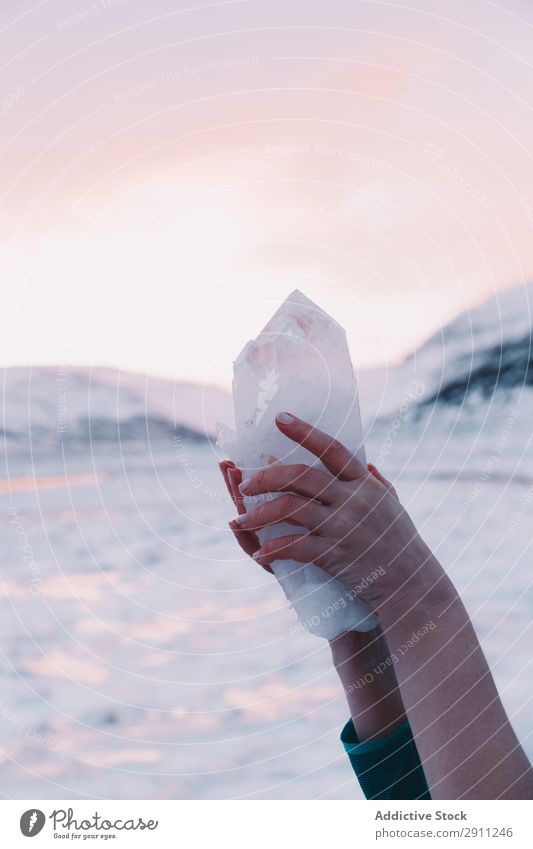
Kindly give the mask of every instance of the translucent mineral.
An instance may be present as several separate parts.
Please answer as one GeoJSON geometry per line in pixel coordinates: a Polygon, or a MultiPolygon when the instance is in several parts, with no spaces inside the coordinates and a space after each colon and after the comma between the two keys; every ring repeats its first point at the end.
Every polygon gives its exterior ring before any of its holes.
{"type": "MultiPolygon", "coordinates": [[[[275,424],[276,413],[289,411],[338,439],[366,463],[356,381],[344,329],[299,290],[295,290],[282,304],[256,339],[248,342],[234,364],[233,394],[236,432],[220,425],[218,433],[219,445],[242,471],[244,479],[273,462],[288,464],[301,463],[324,469],[323,465],[314,455],[282,434],[275,424]]],[[[353,591],[312,563],[304,564],[291,560],[277,560],[272,565],[273,572],[304,628],[316,635],[331,639],[349,630],[368,631],[377,624],[377,618],[353,591]]],[[[305,529],[285,522],[260,529],[258,535],[261,543],[288,533],[304,533],[305,529]]],[[[262,495],[244,499],[248,511],[266,498],[262,495]]],[[[278,497],[277,493],[266,497],[278,497]]]]}

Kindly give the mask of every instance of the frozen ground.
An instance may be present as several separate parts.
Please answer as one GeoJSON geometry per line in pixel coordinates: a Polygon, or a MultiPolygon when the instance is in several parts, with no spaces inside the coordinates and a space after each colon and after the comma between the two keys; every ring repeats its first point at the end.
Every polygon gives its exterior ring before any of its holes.
{"type": "MultiPolygon", "coordinates": [[[[30,461],[27,454],[10,460],[11,490],[0,495],[3,550],[0,591],[0,629],[3,657],[0,696],[1,792],[8,798],[358,798],[359,791],[337,737],[348,714],[323,641],[291,630],[295,621],[273,579],[240,555],[225,523],[234,514],[220,485],[214,454],[206,445],[183,442],[179,446],[160,441],[149,450],[142,442],[124,448],[96,446],[94,454],[73,449],[65,459],[52,452],[30,461]]],[[[504,405],[478,430],[464,421],[458,429],[449,410],[425,433],[427,419],[375,426],[368,442],[368,455],[398,482],[400,494],[459,586],[475,622],[515,728],[532,756],[529,672],[532,655],[531,541],[533,474],[522,413],[512,414],[513,405],[504,405]],[[502,446],[498,440],[510,417],[513,421],[502,446]]]]}

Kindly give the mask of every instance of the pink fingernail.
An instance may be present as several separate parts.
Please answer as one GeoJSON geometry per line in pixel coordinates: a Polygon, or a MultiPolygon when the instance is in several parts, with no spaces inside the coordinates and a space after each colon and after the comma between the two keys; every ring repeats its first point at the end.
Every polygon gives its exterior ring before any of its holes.
{"type": "Polygon", "coordinates": [[[249,491],[251,483],[251,479],[247,479],[243,481],[242,481],[238,488],[241,493],[246,495],[249,491]]]}
{"type": "Polygon", "coordinates": [[[249,515],[245,514],[240,514],[242,515],[237,516],[234,521],[236,525],[241,526],[245,523],[249,515]]]}
{"type": "Polygon", "coordinates": [[[294,416],[286,412],[282,412],[276,416],[277,421],[282,424],[287,425],[292,424],[295,420],[294,416]]]}

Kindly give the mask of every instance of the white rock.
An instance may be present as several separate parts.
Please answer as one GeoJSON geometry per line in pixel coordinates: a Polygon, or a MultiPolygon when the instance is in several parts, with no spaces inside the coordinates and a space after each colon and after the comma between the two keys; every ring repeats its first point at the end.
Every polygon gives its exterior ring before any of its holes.
{"type": "MultiPolygon", "coordinates": [[[[276,413],[290,411],[341,441],[365,463],[365,456],[356,382],[344,331],[341,326],[299,291],[295,290],[280,307],[257,338],[246,345],[234,364],[233,398],[235,411],[236,434],[221,426],[219,430],[219,444],[242,471],[244,479],[275,460],[286,464],[301,463],[324,468],[315,456],[283,435],[275,424],[276,413]]],[[[368,631],[379,621],[359,599],[351,597],[344,584],[328,575],[314,564],[302,564],[295,561],[276,561],[271,565],[274,573],[304,627],[315,635],[331,639],[348,630],[368,631]]],[[[268,527],[259,532],[260,543],[295,531],[294,525],[284,523],[268,527]]],[[[262,498],[253,496],[245,501],[248,509],[262,498]]]]}

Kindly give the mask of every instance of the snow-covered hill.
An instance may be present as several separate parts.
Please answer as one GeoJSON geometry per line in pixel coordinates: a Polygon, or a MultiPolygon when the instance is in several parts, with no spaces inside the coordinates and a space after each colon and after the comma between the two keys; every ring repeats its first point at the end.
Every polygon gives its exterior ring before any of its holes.
{"type": "MultiPolygon", "coordinates": [[[[424,418],[440,424],[457,420],[458,416],[484,422],[488,409],[525,405],[533,411],[533,366],[532,339],[533,283],[500,292],[472,310],[461,314],[429,339],[406,361],[392,368],[367,370],[360,373],[359,382],[363,419],[369,428],[387,426],[399,409],[410,409],[410,419],[424,418]]],[[[0,425],[7,440],[22,447],[30,441],[33,449],[52,443],[122,442],[134,440],[168,440],[177,435],[196,440],[214,436],[216,421],[232,423],[233,415],[230,393],[219,387],[203,386],[106,368],[52,367],[13,367],[0,371],[2,395],[2,420],[0,425]]]]}
{"type": "Polygon", "coordinates": [[[366,441],[369,457],[393,478],[409,476],[470,477],[479,482],[498,476],[533,482],[533,464],[531,457],[533,406],[533,350],[532,339],[533,283],[502,292],[456,318],[431,337],[410,357],[395,368],[373,374],[373,397],[367,396],[365,405],[365,385],[370,375],[361,374],[362,400],[367,429],[366,441]]]}
{"type": "Polygon", "coordinates": [[[490,298],[477,307],[460,315],[427,341],[417,352],[414,358],[418,362],[417,370],[425,370],[428,381],[428,402],[436,400],[451,403],[461,403],[468,395],[477,393],[485,399],[489,398],[498,390],[522,390],[533,385],[533,351],[532,346],[533,282],[500,293],[490,298]]]}
{"type": "Polygon", "coordinates": [[[533,314],[533,282],[497,293],[477,306],[461,314],[434,334],[403,362],[393,368],[368,370],[360,373],[359,379],[363,416],[365,420],[388,419],[402,406],[411,406],[416,401],[420,415],[427,414],[429,406],[442,414],[445,407],[459,405],[465,414],[482,415],[487,402],[498,405],[509,403],[514,396],[533,396],[533,345],[532,336],[533,314]]]}
{"type": "Polygon", "coordinates": [[[1,370],[2,412],[1,428],[9,441],[27,442],[30,438],[33,448],[52,442],[74,443],[83,442],[169,439],[176,435],[198,440],[213,436],[217,419],[231,415],[231,399],[229,393],[219,387],[199,385],[121,371],[109,368],[53,367],[14,367],[1,370]]]}

